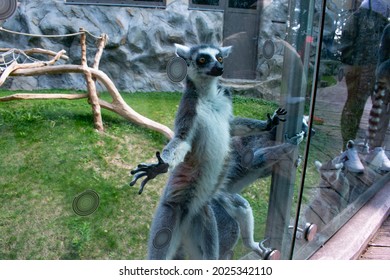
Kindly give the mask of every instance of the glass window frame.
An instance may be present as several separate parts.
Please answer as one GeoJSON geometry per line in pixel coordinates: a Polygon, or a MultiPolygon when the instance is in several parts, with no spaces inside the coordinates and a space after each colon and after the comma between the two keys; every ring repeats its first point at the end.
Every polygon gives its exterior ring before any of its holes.
{"type": "Polygon", "coordinates": [[[220,11],[224,11],[226,5],[225,0],[219,0],[219,5],[214,5],[196,4],[192,3],[192,0],[189,0],[188,4],[189,10],[205,10],[220,11]]]}
{"type": "Polygon", "coordinates": [[[131,0],[65,0],[65,4],[72,5],[95,5],[116,6],[129,6],[149,8],[165,8],[166,6],[166,0],[162,0],[162,2],[158,1],[147,1],[139,0],[141,1],[131,0]]]}

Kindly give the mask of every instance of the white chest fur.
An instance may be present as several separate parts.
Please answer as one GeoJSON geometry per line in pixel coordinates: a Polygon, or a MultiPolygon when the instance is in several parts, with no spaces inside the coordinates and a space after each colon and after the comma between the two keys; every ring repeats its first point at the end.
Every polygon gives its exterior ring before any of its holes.
{"type": "MultiPolygon", "coordinates": [[[[201,97],[197,105],[197,114],[196,121],[198,129],[194,141],[198,142],[193,144],[194,148],[198,149],[197,153],[202,156],[204,162],[212,162],[217,166],[222,165],[225,158],[229,152],[230,140],[230,120],[232,113],[232,109],[231,102],[227,96],[225,96],[221,93],[217,92],[201,97]]],[[[216,169],[215,172],[219,172],[216,169]]]]}

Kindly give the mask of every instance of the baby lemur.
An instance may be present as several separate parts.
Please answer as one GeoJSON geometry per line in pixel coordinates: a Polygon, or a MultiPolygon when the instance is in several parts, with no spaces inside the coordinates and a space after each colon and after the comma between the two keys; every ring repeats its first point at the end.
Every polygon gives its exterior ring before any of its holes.
{"type": "MultiPolygon", "coordinates": [[[[162,151],[161,155],[157,154],[158,164],[140,164],[137,169],[132,171],[133,177],[132,186],[140,177],[147,176],[141,185],[141,192],[146,183],[160,173],[170,170],[170,175],[161,197],[152,222],[148,247],[148,259],[170,259],[177,258],[179,254],[183,254],[192,259],[217,259],[221,257],[217,221],[215,213],[218,209],[213,209],[212,200],[218,197],[220,187],[224,185],[229,159],[232,136],[244,136],[269,131],[280,122],[279,116],[285,114],[284,109],[279,109],[265,121],[234,117],[232,113],[232,97],[228,90],[219,85],[217,78],[223,74],[223,61],[231,51],[231,47],[219,47],[208,45],[202,45],[191,47],[176,45],[176,54],[187,62],[188,70],[184,92],[176,115],[174,129],[174,136],[162,151]]],[[[230,202],[240,201],[234,197],[230,202]]],[[[239,205],[246,206],[244,202],[239,205]]]]}

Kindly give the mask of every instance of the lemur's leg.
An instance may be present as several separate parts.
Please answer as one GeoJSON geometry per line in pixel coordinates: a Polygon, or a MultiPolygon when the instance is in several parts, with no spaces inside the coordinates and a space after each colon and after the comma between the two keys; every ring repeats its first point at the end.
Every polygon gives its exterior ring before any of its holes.
{"type": "Polygon", "coordinates": [[[180,210],[178,207],[169,204],[162,201],[158,206],[155,213],[154,218],[152,222],[148,246],[148,259],[172,259],[176,256],[176,252],[180,246],[181,240],[181,233],[179,232],[180,226],[179,224],[181,219],[180,210]]]}
{"type": "Polygon", "coordinates": [[[238,221],[240,228],[242,240],[244,245],[248,248],[252,250],[261,256],[262,252],[259,247],[259,242],[254,242],[254,221],[252,209],[248,202],[241,196],[237,195],[237,200],[241,198],[240,206],[236,208],[235,214],[237,222],[238,221]]]}
{"type": "Polygon", "coordinates": [[[304,133],[303,131],[290,138],[286,138],[286,142],[278,145],[267,147],[258,147],[254,152],[252,163],[250,168],[255,169],[262,168],[273,165],[283,160],[292,160],[290,154],[296,149],[298,144],[301,143],[304,138],[304,133]]]}
{"type": "Polygon", "coordinates": [[[256,139],[260,135],[253,136],[252,140],[257,140],[248,142],[243,141],[238,146],[234,146],[234,150],[232,154],[230,165],[228,171],[228,182],[226,185],[226,189],[231,193],[239,193],[259,178],[263,178],[271,175],[274,166],[284,160],[293,161],[291,154],[297,147],[297,146],[304,138],[304,131],[288,139],[283,144],[275,144],[275,142],[261,139],[256,139]]]}
{"type": "Polygon", "coordinates": [[[190,229],[188,233],[189,237],[184,240],[185,245],[190,259],[195,259],[214,260],[218,259],[219,255],[219,243],[217,223],[215,215],[213,210],[210,205],[206,204],[200,212],[191,221],[190,229]]]}
{"type": "MultiPolygon", "coordinates": [[[[220,203],[218,199],[213,199],[211,204],[217,221],[219,242],[219,259],[225,260],[232,259],[233,255],[233,250],[238,240],[240,232],[239,225],[237,221],[227,212],[224,206],[220,203]]],[[[225,193],[226,192],[220,192],[218,195],[225,193]]]]}
{"type": "Polygon", "coordinates": [[[261,255],[262,252],[258,245],[258,242],[255,242],[253,237],[254,231],[254,222],[252,209],[248,201],[241,196],[237,194],[224,193],[226,195],[221,195],[218,200],[218,201],[224,208],[227,212],[239,225],[241,235],[244,245],[255,252],[261,255]]]}
{"type": "Polygon", "coordinates": [[[274,127],[278,125],[282,121],[284,123],[285,119],[280,117],[287,114],[287,110],[280,108],[273,113],[273,115],[267,114],[267,121],[245,118],[235,117],[231,122],[231,136],[245,136],[252,135],[260,133],[264,131],[270,131],[274,127]]]}

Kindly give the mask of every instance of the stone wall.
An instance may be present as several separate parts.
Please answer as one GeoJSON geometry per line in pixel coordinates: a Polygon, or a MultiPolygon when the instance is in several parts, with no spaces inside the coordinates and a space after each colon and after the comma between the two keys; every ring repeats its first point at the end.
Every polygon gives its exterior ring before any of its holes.
{"type": "MultiPolygon", "coordinates": [[[[66,5],[63,0],[19,0],[20,4],[13,16],[0,25],[7,29],[26,33],[50,35],[76,33],[82,28],[97,36],[104,32],[110,37],[101,61],[100,69],[104,71],[121,91],[182,91],[182,84],[171,82],[166,75],[166,65],[174,55],[174,42],[189,45],[203,43],[223,44],[223,12],[217,11],[188,10],[188,0],[168,0],[166,8],[151,8],[85,5],[66,5]]],[[[288,10],[288,0],[263,1],[259,23],[257,81],[227,81],[238,93],[273,100],[280,94],[280,84],[283,65],[284,43],[288,10]],[[268,59],[263,56],[263,44],[268,40],[275,42],[275,55],[268,59]]],[[[23,36],[0,32],[0,47],[25,49],[37,47],[58,51],[64,48],[70,57],[69,64],[80,64],[80,48],[79,37],[45,38],[23,36]]],[[[47,89],[54,88],[85,89],[85,80],[78,73],[46,76],[9,78],[3,87],[13,89],[47,89]]],[[[92,36],[88,36],[89,61],[92,62],[96,50],[95,41],[92,36]]],[[[325,27],[325,35],[329,33],[331,39],[334,32],[334,20],[332,16],[325,27]]],[[[318,31],[318,22],[314,27],[314,39],[318,31]]],[[[316,7],[317,22],[320,7],[316,7]]],[[[315,53],[315,42],[312,46],[312,53],[315,53]]]]}
{"type": "MultiPolygon", "coordinates": [[[[222,44],[222,32],[223,12],[217,12],[188,10],[188,1],[182,0],[168,1],[166,9],[108,6],[76,5],[67,5],[61,0],[56,1],[38,0],[19,0],[20,4],[15,14],[1,25],[6,29],[33,34],[68,34],[78,32],[80,27],[97,36],[104,32],[110,37],[102,57],[100,65],[100,69],[107,73],[118,88],[124,91],[172,91],[181,90],[183,85],[171,82],[168,78],[165,71],[167,63],[174,55],[174,43],[187,44],[209,43],[222,44]]],[[[71,59],[65,63],[74,64],[80,64],[80,48],[79,37],[45,38],[23,36],[0,32],[0,47],[6,47],[24,49],[37,47],[57,51],[65,49],[71,59]]],[[[18,77],[10,78],[3,87],[13,89],[45,89],[54,88],[85,89],[85,80],[79,75],[73,74],[32,77],[18,77]]],[[[88,36],[89,60],[92,64],[96,48],[93,36],[88,36]]]]}

